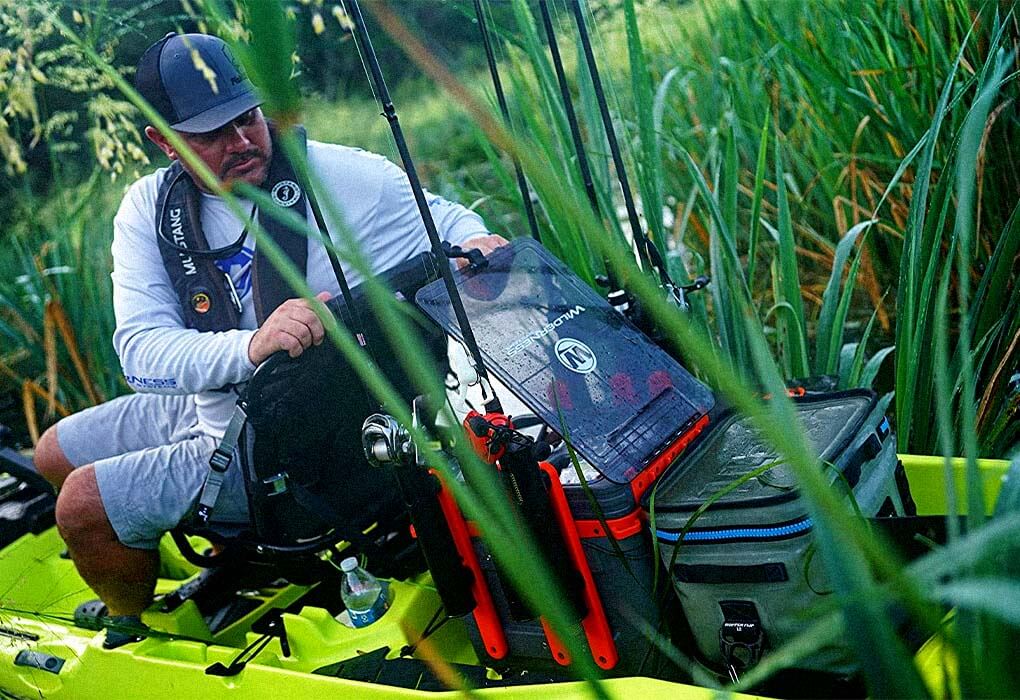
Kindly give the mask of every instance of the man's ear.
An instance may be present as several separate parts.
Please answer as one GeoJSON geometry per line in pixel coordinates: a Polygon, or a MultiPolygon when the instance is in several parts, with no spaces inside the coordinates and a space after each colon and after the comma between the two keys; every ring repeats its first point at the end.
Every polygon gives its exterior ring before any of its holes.
{"type": "Polygon", "coordinates": [[[152,126],[150,125],[145,127],[144,132],[147,138],[159,147],[170,160],[177,160],[179,156],[176,150],[173,146],[163,134],[152,126]]]}

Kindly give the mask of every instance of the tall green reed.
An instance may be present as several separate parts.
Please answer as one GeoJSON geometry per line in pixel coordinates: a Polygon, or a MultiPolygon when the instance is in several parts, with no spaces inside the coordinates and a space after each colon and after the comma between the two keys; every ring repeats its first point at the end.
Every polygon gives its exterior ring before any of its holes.
{"type": "MultiPolygon", "coordinates": [[[[820,58],[777,38],[777,29],[786,19],[772,17],[769,10],[742,4],[741,9],[756,18],[746,33],[769,38],[804,64],[799,81],[792,81],[805,105],[803,115],[793,117],[778,108],[770,123],[786,127],[774,138],[766,120],[770,108],[760,109],[759,99],[772,106],[771,96],[759,87],[742,94],[738,88],[719,88],[714,92],[735,105],[745,98],[750,119],[728,120],[726,129],[707,135],[703,131],[679,132],[663,106],[660,111],[664,133],[659,136],[660,156],[666,165],[674,155],[680,157],[687,168],[665,167],[664,192],[695,193],[679,200],[696,202],[708,212],[701,226],[709,236],[708,255],[719,275],[715,285],[722,286],[719,302],[708,305],[704,324],[690,324],[666,308],[653,286],[643,276],[634,274],[636,293],[665,328],[670,330],[685,355],[734,405],[755,418],[764,435],[778,447],[802,479],[808,504],[817,520],[820,554],[841,583],[836,595],[841,607],[825,619],[843,631],[853,631],[857,650],[865,667],[871,690],[876,694],[921,695],[925,692],[904,648],[897,640],[886,616],[889,604],[904,602],[927,630],[943,602],[956,602],[965,610],[978,607],[974,594],[982,582],[969,574],[968,568],[986,567],[1018,531],[1017,519],[1007,514],[986,526],[976,526],[945,549],[906,569],[888,555],[883,542],[869,535],[846,512],[817,473],[815,457],[797,430],[790,430],[796,423],[783,399],[764,405],[755,395],[762,386],[782,397],[781,374],[772,364],[769,337],[775,338],[774,329],[758,320],[784,302],[793,310],[778,311],[797,323],[783,331],[783,369],[803,369],[804,364],[828,371],[834,363],[847,380],[874,377],[874,358],[866,363],[862,348],[879,315],[871,314],[861,341],[849,352],[836,321],[849,316],[855,278],[853,272],[865,268],[863,242],[874,242],[876,230],[886,232],[895,226],[895,213],[872,225],[871,207],[858,207],[869,213],[853,227],[847,227],[838,240],[810,222],[831,206],[824,197],[811,205],[819,190],[830,185],[838,196],[840,178],[828,173],[808,188],[814,179],[802,177],[812,165],[805,153],[819,159],[840,153],[823,139],[802,144],[797,130],[810,124],[828,137],[852,137],[856,128],[810,121],[811,109],[818,109],[808,98],[818,98],[821,104],[836,104],[838,91],[826,93],[806,84],[820,71],[829,70],[822,84],[835,85],[844,78],[836,68],[819,63],[820,58]],[[812,318],[805,309],[798,312],[788,297],[780,302],[785,286],[770,301],[757,284],[756,258],[766,258],[776,266],[774,278],[786,283],[795,272],[803,285],[807,280],[801,269],[789,268],[789,257],[802,265],[806,262],[798,243],[806,242],[831,255],[834,262],[817,277],[826,279],[818,316],[833,319],[827,342],[817,343],[813,364],[796,342],[798,328],[812,329],[812,318]],[[765,165],[767,145],[779,150],[785,146],[783,166],[775,169],[774,182],[768,182],[765,165]],[[734,340],[720,349],[718,323],[729,324],[728,332],[734,340]],[[720,320],[721,307],[728,302],[733,310],[720,320]],[[754,162],[753,170],[734,167],[734,163],[754,162]],[[740,252],[753,251],[748,260],[742,263],[740,252]],[[708,153],[699,163],[692,154],[708,153]],[[946,575],[954,575],[950,585],[943,580],[946,575]],[[760,241],[755,236],[763,229],[766,234],[760,241]],[[747,211],[755,213],[750,219],[744,218],[747,211]]],[[[447,90],[470,108],[481,129],[495,145],[518,153],[541,200],[549,229],[556,231],[550,241],[574,256],[573,263],[592,278],[604,256],[622,272],[634,272],[633,258],[620,239],[618,223],[597,220],[586,207],[577,180],[565,164],[571,159],[563,135],[549,125],[556,119],[544,120],[542,109],[556,109],[544,103],[554,94],[535,87],[542,70],[536,57],[534,73],[521,69],[514,83],[520,122],[528,125],[515,138],[501,130],[492,110],[486,111],[471,101],[472,97],[446,75],[435,73],[447,90]],[[525,97],[534,98],[540,105],[532,110],[525,97]],[[586,242],[583,250],[573,250],[571,246],[586,242]]],[[[989,327],[975,345],[979,349],[977,365],[985,369],[1003,364],[1002,346],[1008,346],[1015,321],[1000,315],[1002,309],[1015,308],[1015,293],[1002,295],[992,284],[1005,279],[1016,243],[1012,217],[995,245],[987,284],[983,276],[970,311],[976,319],[983,319],[989,327]],[[982,298],[980,312],[975,310],[982,298]]],[[[506,545],[514,531],[499,498],[459,491],[458,496],[468,514],[493,522],[489,540],[498,558],[537,584],[532,587],[541,610],[542,596],[555,601],[557,593],[530,550],[514,551],[506,545]]],[[[899,159],[885,157],[885,164],[893,173],[884,189],[868,190],[887,203],[902,195],[905,180],[910,179],[916,197],[916,178],[906,176],[938,169],[935,156],[944,157],[944,142],[939,142],[929,160],[925,149],[936,142],[930,122],[914,142],[919,145],[899,159]],[[920,166],[911,165],[920,153],[920,166]]],[[[1008,631],[983,623],[962,625],[961,633],[949,637],[954,649],[976,660],[989,645],[1001,650],[1008,631]],[[982,630],[976,637],[966,633],[975,629],[982,630]]],[[[954,369],[951,339],[933,329],[931,335],[945,339],[945,346],[936,352],[932,367],[951,367],[937,394],[960,396],[968,383],[966,362],[954,369]]],[[[377,395],[393,401],[393,394],[348,339],[334,329],[330,333],[377,395]]],[[[950,132],[965,121],[960,115],[971,112],[968,90],[975,84],[964,79],[940,108],[951,123],[950,132]]],[[[832,629],[817,625],[797,641],[798,647],[781,651],[777,658],[789,661],[816,648],[833,635],[832,629]]],[[[948,222],[951,210],[952,178],[939,177],[928,210],[936,212],[935,221],[948,222]]],[[[932,307],[948,312],[953,279],[949,265],[943,265],[936,280],[944,298],[932,307]]],[[[992,65],[974,60],[973,44],[964,41],[965,33],[948,32],[970,65],[992,65]]],[[[1006,670],[997,668],[991,678],[969,688],[1009,688],[1006,670]]],[[[941,18],[933,15],[925,32],[959,25],[959,17],[941,18]]],[[[731,19],[721,11],[711,16],[708,24],[723,29],[731,19]]],[[[978,683],[976,663],[963,670],[965,683],[978,683]]],[[[912,109],[903,108],[897,123],[906,130],[912,109]]],[[[938,69],[947,57],[920,53],[938,69]]],[[[959,411],[943,410],[940,415],[951,427],[959,411]]],[[[912,143],[888,131],[885,143],[912,143]]],[[[932,315],[948,330],[950,313],[932,315]]],[[[527,25],[527,8],[519,3],[519,19],[527,25]]],[[[876,103],[846,89],[847,93],[875,108],[876,103]]],[[[372,306],[385,313],[385,293],[372,306]]],[[[654,98],[661,107],[669,95],[668,89],[654,98]]],[[[957,161],[958,166],[970,174],[968,157],[957,161]]],[[[879,179],[862,175],[858,180],[872,186],[879,179]]],[[[395,405],[393,411],[405,422],[408,414],[395,405]]],[[[291,282],[300,288],[300,276],[291,270],[291,282]]],[[[919,237],[935,235],[910,229],[910,235],[919,237]]],[[[811,333],[803,332],[800,342],[807,346],[811,333]]],[[[945,3],[941,7],[957,11],[957,3],[945,3]]],[[[932,85],[943,84],[944,77],[933,76],[932,85]]],[[[1013,579],[1007,578],[997,590],[1007,589],[1013,579]]],[[[341,251],[352,261],[357,259],[353,251],[341,251]]],[[[990,570],[996,577],[1003,573],[1001,566],[990,570]]],[[[972,141],[975,125],[966,125],[972,141]]],[[[718,108],[698,102],[698,109],[718,108]]],[[[698,216],[685,210],[688,222],[698,216]]],[[[944,428],[939,435],[948,438],[950,428],[944,428]]],[[[612,202],[612,193],[607,191],[602,198],[612,202]]],[[[902,50],[898,44],[891,43],[894,53],[902,50]]],[[[732,71],[732,78],[736,83],[740,71],[732,71]]],[[[877,156],[870,165],[884,164],[877,156]]],[[[778,49],[771,59],[778,65],[778,49]]],[[[863,193],[859,202],[870,204],[863,193]]],[[[524,61],[519,54],[510,60],[524,61]]],[[[923,104],[914,110],[923,114],[923,104]]],[[[719,119],[701,124],[719,124],[719,119]]],[[[917,305],[934,303],[926,299],[917,305]]],[[[931,46],[932,54],[942,51],[931,46]]],[[[880,19],[896,19],[892,14],[880,19]]],[[[428,385],[427,375],[420,380],[428,385]]]]}
{"type": "MultiPolygon", "coordinates": [[[[98,171],[90,179],[47,200],[33,199],[36,211],[9,234],[4,255],[0,255],[0,337],[4,338],[0,359],[0,385],[9,385],[22,392],[29,432],[34,439],[55,418],[115,396],[125,390],[110,340],[113,331],[112,290],[109,278],[109,238],[102,224],[97,226],[96,209],[112,209],[109,192],[103,189],[98,171]]],[[[110,218],[101,215],[98,220],[110,226],[110,218]]]]}

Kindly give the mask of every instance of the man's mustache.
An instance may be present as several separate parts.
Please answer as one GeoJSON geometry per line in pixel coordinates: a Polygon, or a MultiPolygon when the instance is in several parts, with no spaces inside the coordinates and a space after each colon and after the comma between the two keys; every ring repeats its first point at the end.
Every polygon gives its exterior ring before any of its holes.
{"type": "Polygon", "coordinates": [[[220,175],[222,179],[231,169],[251,158],[258,158],[264,160],[264,155],[260,149],[254,149],[252,150],[231,156],[222,166],[220,175]]]}

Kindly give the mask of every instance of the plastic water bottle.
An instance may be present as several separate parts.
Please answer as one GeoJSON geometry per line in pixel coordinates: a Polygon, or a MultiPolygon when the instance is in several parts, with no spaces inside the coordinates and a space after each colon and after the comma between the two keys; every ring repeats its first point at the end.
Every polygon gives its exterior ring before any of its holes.
{"type": "Polygon", "coordinates": [[[345,573],[341,586],[341,595],[348,612],[352,625],[357,628],[366,627],[380,618],[389,607],[386,591],[377,578],[359,566],[356,557],[348,557],[341,561],[341,570],[345,573]]]}

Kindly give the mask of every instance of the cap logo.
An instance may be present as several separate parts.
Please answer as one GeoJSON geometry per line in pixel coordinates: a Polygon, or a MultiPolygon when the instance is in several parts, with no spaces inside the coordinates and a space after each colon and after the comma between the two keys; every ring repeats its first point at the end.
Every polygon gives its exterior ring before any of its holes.
{"type": "Polygon", "coordinates": [[[211,308],[211,300],[208,294],[204,292],[198,292],[192,295],[191,304],[194,311],[199,314],[203,315],[209,312],[211,308]]]}
{"type": "Polygon", "coordinates": [[[274,185],[271,191],[271,197],[276,204],[285,207],[290,207],[297,203],[300,198],[302,193],[297,183],[291,180],[282,180],[274,185]]]}
{"type": "Polygon", "coordinates": [[[221,48],[223,55],[227,61],[234,69],[236,73],[230,79],[232,85],[237,85],[245,80],[244,72],[241,66],[229,51],[227,46],[224,44],[221,48]]]}

